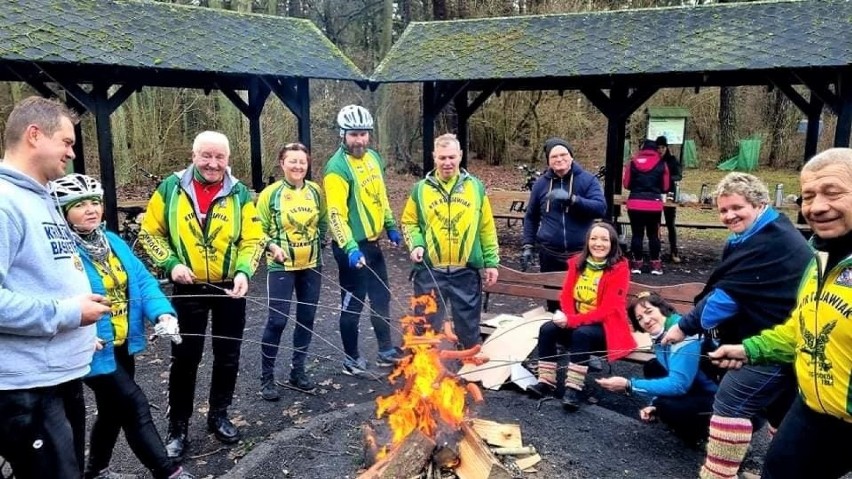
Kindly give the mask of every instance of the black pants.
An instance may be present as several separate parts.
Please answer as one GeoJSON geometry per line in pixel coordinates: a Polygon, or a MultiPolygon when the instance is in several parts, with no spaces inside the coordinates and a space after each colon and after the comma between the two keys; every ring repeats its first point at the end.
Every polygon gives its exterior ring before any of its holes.
{"type": "MultiPolygon", "coordinates": [[[[543,244],[539,250],[540,272],[550,272],[567,271],[567,259],[578,252],[573,251],[568,252],[553,249],[543,244]]],[[[559,301],[554,301],[548,300],[546,303],[547,311],[554,312],[560,308],[559,301]]]]}
{"type": "MultiPolygon", "coordinates": [[[[671,429],[675,435],[691,445],[695,445],[699,440],[706,439],[709,434],[709,425],[713,409],[714,394],[703,391],[690,390],[685,394],[678,396],[660,396],[654,399],[653,404],[656,408],[656,414],[660,421],[671,429]]],[[[650,379],[667,377],[669,373],[655,358],[644,364],[644,377],[650,379]]]]}
{"type": "Polygon", "coordinates": [[[668,239],[670,247],[670,252],[672,256],[678,256],[676,220],[676,214],[677,208],[666,206],[663,211],[665,221],[668,235],[668,239]]]}
{"type": "Polygon", "coordinates": [[[312,339],[314,321],[321,288],[320,266],[313,268],[294,271],[273,271],[268,273],[267,282],[269,301],[269,316],[262,337],[261,358],[262,380],[268,380],[274,378],[274,367],[282,334],[289,320],[291,300],[294,290],[297,302],[296,310],[296,324],[293,335],[292,370],[304,369],[307,351],[312,339]]]}
{"type": "Polygon", "coordinates": [[[540,327],[538,342],[538,354],[540,360],[557,362],[557,344],[561,344],[568,349],[570,362],[582,365],[588,365],[591,354],[604,355],[606,351],[605,333],[602,324],[597,324],[582,326],[575,329],[558,327],[554,322],[547,322],[540,327]]]}
{"type": "Polygon", "coordinates": [[[480,324],[482,301],[481,278],[478,270],[471,268],[465,268],[450,272],[434,269],[430,270],[423,268],[416,271],[414,277],[414,291],[416,295],[420,295],[435,291],[438,310],[435,314],[430,315],[429,320],[433,330],[440,332],[446,312],[445,307],[445,301],[451,306],[454,331],[463,347],[467,349],[480,343],[480,324]]]}
{"type": "Polygon", "coordinates": [[[660,253],[661,247],[659,235],[661,216],[659,212],[653,212],[632,210],[628,210],[628,214],[631,230],[631,251],[632,259],[636,261],[642,261],[644,256],[643,247],[644,238],[647,234],[648,239],[650,258],[652,261],[660,259],[660,253]]]}
{"type": "Polygon", "coordinates": [[[74,380],[56,386],[19,390],[0,391],[0,455],[8,461],[16,479],[79,479],[83,472],[85,437],[85,406],[81,380],[74,380]]]}
{"type": "Polygon", "coordinates": [[[852,435],[852,424],[831,416],[819,413],[806,406],[801,398],[797,397],[780,426],[765,456],[761,478],[765,479],[824,478],[839,478],[852,471],[852,456],[849,452],[849,439],[852,435]]]}
{"type": "MultiPolygon", "coordinates": [[[[173,291],[176,296],[172,301],[177,313],[180,331],[184,340],[180,345],[172,344],[169,384],[169,417],[172,422],[189,420],[192,415],[198,367],[202,358],[208,321],[208,315],[212,314],[211,324],[213,357],[212,374],[209,396],[209,411],[208,416],[225,412],[232,401],[239,365],[241,342],[245,325],[246,300],[231,298],[218,288],[196,284],[191,285],[175,284],[173,291]],[[183,295],[202,295],[197,297],[179,297],[183,295]]],[[[229,289],[234,287],[232,283],[223,283],[216,286],[229,289]]]]}
{"type": "Polygon", "coordinates": [[[108,468],[119,433],[122,429],[130,448],[143,465],[150,470],[155,478],[168,478],[177,468],[167,455],[161,438],[152,419],[148,400],[141,388],[135,381],[135,360],[129,353],[126,344],[115,348],[116,369],[113,373],[86,378],[84,382],[94,393],[98,412],[91,430],[88,462],[85,477],[94,479],[100,471],[108,468]]]}
{"type": "Polygon", "coordinates": [[[341,302],[340,331],[344,350],[347,356],[353,359],[360,358],[358,342],[360,315],[363,308],[365,299],[369,297],[371,313],[370,318],[377,339],[379,351],[387,351],[393,348],[389,321],[390,305],[390,293],[388,289],[388,278],[385,260],[377,241],[361,241],[358,246],[366,261],[366,266],[358,269],[349,267],[348,255],[333,242],[333,253],[338,266],[341,291],[341,302]]]}

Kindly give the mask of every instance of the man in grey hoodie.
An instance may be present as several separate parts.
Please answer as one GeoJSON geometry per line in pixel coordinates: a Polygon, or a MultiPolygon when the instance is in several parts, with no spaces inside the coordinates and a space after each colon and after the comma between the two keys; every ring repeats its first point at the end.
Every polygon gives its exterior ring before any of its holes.
{"type": "Polygon", "coordinates": [[[85,413],[81,379],[88,372],[95,345],[95,327],[88,327],[110,310],[105,298],[92,294],[79,256],[66,224],[46,186],[49,181],[64,175],[67,162],[74,158],[74,116],[62,103],[37,97],[30,97],[17,104],[7,120],[5,132],[5,156],[0,164],[0,455],[11,463],[16,478],[79,478],[82,473],[85,426],[85,413]]]}

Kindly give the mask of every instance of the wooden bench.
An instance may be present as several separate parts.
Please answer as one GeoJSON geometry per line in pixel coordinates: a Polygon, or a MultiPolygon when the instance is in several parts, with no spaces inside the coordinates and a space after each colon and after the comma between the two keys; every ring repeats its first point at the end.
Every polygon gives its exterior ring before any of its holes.
{"type": "Polygon", "coordinates": [[[487,193],[491,206],[493,216],[495,220],[505,219],[508,227],[512,227],[520,222],[522,225],[525,214],[527,202],[529,198],[529,191],[497,191],[489,190],[487,193]]]}
{"type": "MultiPolygon", "coordinates": [[[[498,294],[542,300],[549,300],[558,301],[565,274],[564,272],[535,273],[527,273],[515,270],[504,266],[500,266],[498,280],[494,285],[482,287],[485,294],[483,310],[487,312],[490,294],[498,294]]],[[[697,282],[665,286],[654,286],[631,282],[628,294],[631,299],[640,293],[646,291],[655,292],[670,303],[679,313],[683,314],[691,310],[694,297],[702,291],[705,285],[697,282]]],[[[627,356],[624,360],[639,363],[644,363],[655,357],[652,352],[636,351],[627,356]]],[[[488,327],[483,327],[483,333],[490,333],[488,327]]]]}

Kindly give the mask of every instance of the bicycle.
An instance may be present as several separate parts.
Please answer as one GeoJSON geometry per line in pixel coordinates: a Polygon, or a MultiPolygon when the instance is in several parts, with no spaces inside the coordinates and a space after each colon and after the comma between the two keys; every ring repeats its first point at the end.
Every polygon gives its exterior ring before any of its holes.
{"type": "MultiPolygon", "coordinates": [[[[139,240],[139,235],[141,231],[141,226],[145,212],[145,207],[139,206],[118,206],[117,210],[125,216],[119,228],[118,234],[130,247],[135,256],[139,258],[160,284],[164,284],[168,282],[168,278],[164,270],[155,265],[139,240]]],[[[161,176],[150,173],[138,166],[135,168],[146,178],[153,181],[158,185],[163,179],[161,176]]]]}
{"type": "Polygon", "coordinates": [[[525,177],[522,189],[527,191],[531,191],[533,186],[539,177],[541,176],[542,172],[535,169],[526,164],[522,164],[517,167],[517,169],[523,172],[525,177]]]}

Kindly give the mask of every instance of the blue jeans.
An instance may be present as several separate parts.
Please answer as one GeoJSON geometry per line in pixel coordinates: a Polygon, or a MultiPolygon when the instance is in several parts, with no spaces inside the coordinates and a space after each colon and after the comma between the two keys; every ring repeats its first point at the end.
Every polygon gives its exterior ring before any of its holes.
{"type": "Polygon", "coordinates": [[[849,453],[849,439],[852,435],[852,424],[831,416],[819,413],[806,406],[801,398],[797,397],[782,423],[765,456],[761,479],[838,478],[852,471],[852,457],[849,453]]]}
{"type": "Polygon", "coordinates": [[[85,406],[81,380],[74,380],[56,386],[19,390],[0,391],[0,455],[10,463],[16,479],[29,479],[53,478],[58,479],[79,479],[83,472],[85,436],[85,406]]]}
{"type": "Polygon", "coordinates": [[[274,367],[282,334],[287,324],[290,313],[291,300],[294,290],[297,302],[296,310],[296,325],[293,336],[292,370],[304,369],[307,351],[312,339],[314,322],[321,286],[320,266],[313,269],[307,269],[292,271],[272,271],[268,273],[267,282],[269,301],[269,316],[262,337],[262,359],[261,364],[263,380],[273,379],[274,375],[274,367]]]}
{"type": "Polygon", "coordinates": [[[588,365],[591,354],[606,355],[606,342],[604,330],[601,324],[584,325],[575,329],[558,327],[555,323],[548,321],[540,327],[538,342],[538,356],[540,360],[555,362],[559,362],[557,356],[557,344],[561,344],[567,348],[569,353],[569,361],[581,365],[588,365]]]}
{"type": "Polygon", "coordinates": [[[478,270],[471,268],[465,268],[450,272],[423,268],[416,271],[414,277],[414,291],[416,295],[426,294],[437,289],[436,296],[438,311],[434,314],[430,315],[429,320],[433,330],[440,332],[445,315],[445,301],[451,307],[454,330],[464,348],[470,348],[480,343],[480,323],[482,305],[481,278],[478,270]]]}
{"type": "Polygon", "coordinates": [[[713,412],[716,416],[735,418],[754,419],[771,411],[776,411],[769,418],[774,427],[778,425],[789,407],[794,396],[789,393],[795,391],[796,385],[795,377],[791,365],[746,365],[742,369],[729,371],[724,376],[717,391],[713,407],[713,412]],[[781,405],[779,401],[786,402],[781,405]]]}
{"type": "Polygon", "coordinates": [[[358,342],[360,315],[363,308],[365,299],[369,297],[371,312],[370,318],[378,343],[378,351],[386,351],[393,348],[389,319],[390,307],[390,293],[388,289],[388,278],[385,260],[377,241],[362,241],[357,244],[366,261],[367,266],[359,269],[349,267],[347,254],[334,242],[332,247],[334,256],[338,266],[341,298],[340,332],[345,354],[350,358],[355,359],[360,358],[358,342]]]}

